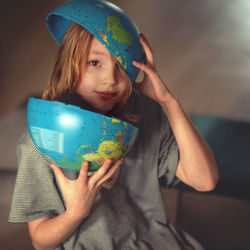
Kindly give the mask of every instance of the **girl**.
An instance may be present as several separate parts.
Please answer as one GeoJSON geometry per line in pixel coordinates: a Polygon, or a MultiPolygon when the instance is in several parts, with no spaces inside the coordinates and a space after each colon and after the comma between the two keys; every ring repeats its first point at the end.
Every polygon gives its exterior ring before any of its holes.
{"type": "MultiPolygon", "coordinates": [[[[116,6],[105,2],[94,0],[75,0],[63,6],[69,11],[67,17],[71,22],[67,27],[58,53],[56,62],[48,85],[43,94],[43,99],[68,101],[77,95],[80,105],[93,111],[108,115],[115,115],[135,124],[140,131],[137,141],[125,159],[112,162],[109,158],[92,176],[88,176],[88,162],[84,162],[79,173],[63,170],[52,164],[50,168],[48,162],[37,149],[26,131],[21,137],[17,147],[19,168],[12,203],[9,222],[27,222],[33,244],[36,249],[133,249],[202,249],[201,245],[188,234],[180,230],[167,220],[163,201],[161,197],[159,179],[171,188],[178,179],[200,191],[208,191],[214,188],[218,180],[218,173],[215,161],[210,149],[193,126],[178,102],[160,78],[155,67],[152,49],[144,36],[140,35],[136,42],[142,46],[146,56],[146,64],[142,63],[140,54],[137,61],[128,57],[127,64],[109,46],[112,40],[124,41],[124,36],[116,36],[114,29],[112,39],[107,40],[102,30],[102,39],[106,42],[106,46],[100,42],[100,37],[86,30],[76,16],[82,14],[81,4],[88,3],[90,8],[97,5],[102,12],[109,10],[112,15],[121,17],[123,12],[116,6]],[[141,82],[132,83],[137,75],[132,72],[133,67],[144,72],[146,76],[141,82]],[[108,185],[110,189],[102,188],[113,178],[112,185],[108,185]]],[[[119,52],[123,49],[121,44],[119,52]]]]}

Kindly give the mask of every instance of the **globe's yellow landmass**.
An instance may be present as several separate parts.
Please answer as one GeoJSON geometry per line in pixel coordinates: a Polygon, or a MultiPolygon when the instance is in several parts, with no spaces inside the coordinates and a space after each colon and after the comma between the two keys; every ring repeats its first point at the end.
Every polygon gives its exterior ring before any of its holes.
{"type": "Polygon", "coordinates": [[[112,125],[116,123],[120,123],[121,121],[117,119],[113,118],[111,121],[111,123],[112,125]]]}
{"type": "Polygon", "coordinates": [[[100,31],[100,35],[104,41],[105,41],[108,46],[109,46],[109,43],[107,39],[107,35],[104,33],[102,33],[102,28],[100,31]]]}
{"type": "MultiPolygon", "coordinates": [[[[89,171],[95,171],[102,166],[104,161],[109,158],[116,161],[125,155],[134,139],[136,135],[135,132],[130,141],[124,146],[124,136],[127,129],[128,131],[128,124],[125,122],[110,116],[109,121],[114,126],[118,123],[122,123],[123,131],[117,130],[114,138],[110,140],[106,140],[102,139],[100,144],[99,144],[97,150],[96,147],[97,145],[88,144],[84,144],[79,146],[78,150],[76,150],[76,156],[74,160],[69,160],[67,156],[64,156],[63,159],[57,161],[56,164],[65,168],[72,169],[70,170],[80,171],[81,165],[83,161],[89,161],[90,163],[89,171]],[[82,149],[84,149],[85,153],[81,153],[82,149]]],[[[107,122],[103,121],[101,128],[103,131],[103,135],[106,135],[107,131],[106,128],[107,122]]]]}
{"type": "MultiPolygon", "coordinates": [[[[126,71],[127,68],[127,64],[125,55],[124,57],[123,55],[124,59],[124,68],[126,71]]],[[[117,59],[120,63],[121,64],[123,64],[123,61],[121,56],[118,56],[117,59]]]]}
{"type": "Polygon", "coordinates": [[[93,153],[91,152],[81,156],[86,160],[93,161],[94,161],[102,163],[103,161],[104,160],[110,158],[114,160],[118,160],[122,155],[122,151],[121,146],[119,142],[116,142],[109,140],[105,141],[103,141],[99,146],[97,150],[97,153],[93,153]]]}

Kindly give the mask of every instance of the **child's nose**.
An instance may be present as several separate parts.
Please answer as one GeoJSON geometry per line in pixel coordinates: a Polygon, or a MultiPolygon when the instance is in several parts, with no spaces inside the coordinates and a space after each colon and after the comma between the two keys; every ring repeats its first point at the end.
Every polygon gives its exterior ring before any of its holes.
{"type": "Polygon", "coordinates": [[[115,70],[114,67],[112,67],[108,69],[107,70],[105,74],[104,80],[104,84],[107,84],[112,85],[116,84],[115,70]]]}

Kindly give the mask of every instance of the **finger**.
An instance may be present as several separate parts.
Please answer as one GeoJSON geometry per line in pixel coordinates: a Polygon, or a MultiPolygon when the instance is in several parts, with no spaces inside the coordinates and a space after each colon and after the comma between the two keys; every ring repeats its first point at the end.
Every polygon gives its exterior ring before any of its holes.
{"type": "Polygon", "coordinates": [[[153,74],[153,72],[152,68],[144,64],[137,62],[138,61],[133,61],[133,65],[140,69],[144,72],[149,76],[153,74]]]}
{"type": "Polygon", "coordinates": [[[106,159],[103,164],[89,179],[89,184],[92,185],[96,185],[99,180],[106,174],[111,165],[112,161],[112,159],[106,159]]]}
{"type": "Polygon", "coordinates": [[[147,73],[148,69],[148,65],[147,67],[145,64],[140,63],[136,61],[133,61],[133,65],[138,68],[142,70],[143,72],[147,73]]]}
{"type": "Polygon", "coordinates": [[[151,54],[153,54],[153,50],[149,42],[148,41],[148,40],[143,33],[140,33],[139,40],[141,40],[141,43],[145,44],[144,45],[151,54]]]}
{"type": "Polygon", "coordinates": [[[65,181],[65,176],[61,168],[56,165],[52,163],[50,165],[53,170],[53,171],[59,182],[64,181],[65,181]]]}
{"type": "Polygon", "coordinates": [[[114,164],[107,172],[103,177],[103,178],[100,179],[97,184],[98,186],[102,186],[105,182],[113,176],[120,166],[122,164],[123,160],[121,159],[117,161],[114,164]]]}
{"type": "Polygon", "coordinates": [[[145,52],[147,60],[147,63],[151,65],[154,65],[154,62],[153,51],[149,43],[146,38],[142,33],[139,38],[139,40],[145,52]]]}
{"type": "Polygon", "coordinates": [[[144,34],[142,33],[140,33],[140,37],[146,42],[151,49],[152,49],[150,45],[149,44],[148,40],[144,34]]]}
{"type": "Polygon", "coordinates": [[[113,187],[119,175],[120,171],[120,166],[119,166],[116,171],[112,174],[110,178],[106,180],[102,185],[101,183],[101,187],[105,187],[105,188],[109,189],[113,187]]]}
{"type": "Polygon", "coordinates": [[[86,183],[88,178],[88,173],[89,163],[88,161],[84,161],[81,166],[81,168],[79,174],[78,179],[83,182],[86,183]]]}

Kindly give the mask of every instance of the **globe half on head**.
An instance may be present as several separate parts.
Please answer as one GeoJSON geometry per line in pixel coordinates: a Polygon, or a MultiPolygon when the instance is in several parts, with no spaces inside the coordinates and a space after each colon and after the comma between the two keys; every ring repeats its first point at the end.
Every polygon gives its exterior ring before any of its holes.
{"type": "Polygon", "coordinates": [[[139,62],[143,62],[143,49],[139,41],[139,31],[132,19],[120,8],[114,4],[107,1],[97,0],[72,0],[61,5],[48,14],[47,19],[47,26],[49,31],[57,43],[59,45],[60,45],[65,34],[72,23],[73,22],[77,23],[92,33],[97,40],[106,46],[107,50],[119,61],[129,77],[132,83],[134,82],[140,70],[132,64],[134,60],[139,62]]]}
{"type": "Polygon", "coordinates": [[[42,100],[31,97],[28,102],[27,109],[27,124],[29,132],[34,143],[43,155],[52,162],[63,168],[75,171],[79,171],[83,161],[89,161],[89,171],[94,171],[101,167],[105,159],[110,158],[115,161],[125,156],[129,151],[133,145],[138,135],[138,129],[130,124],[114,117],[110,117],[82,109],[78,106],[62,103],[64,102],[42,100]]]}

